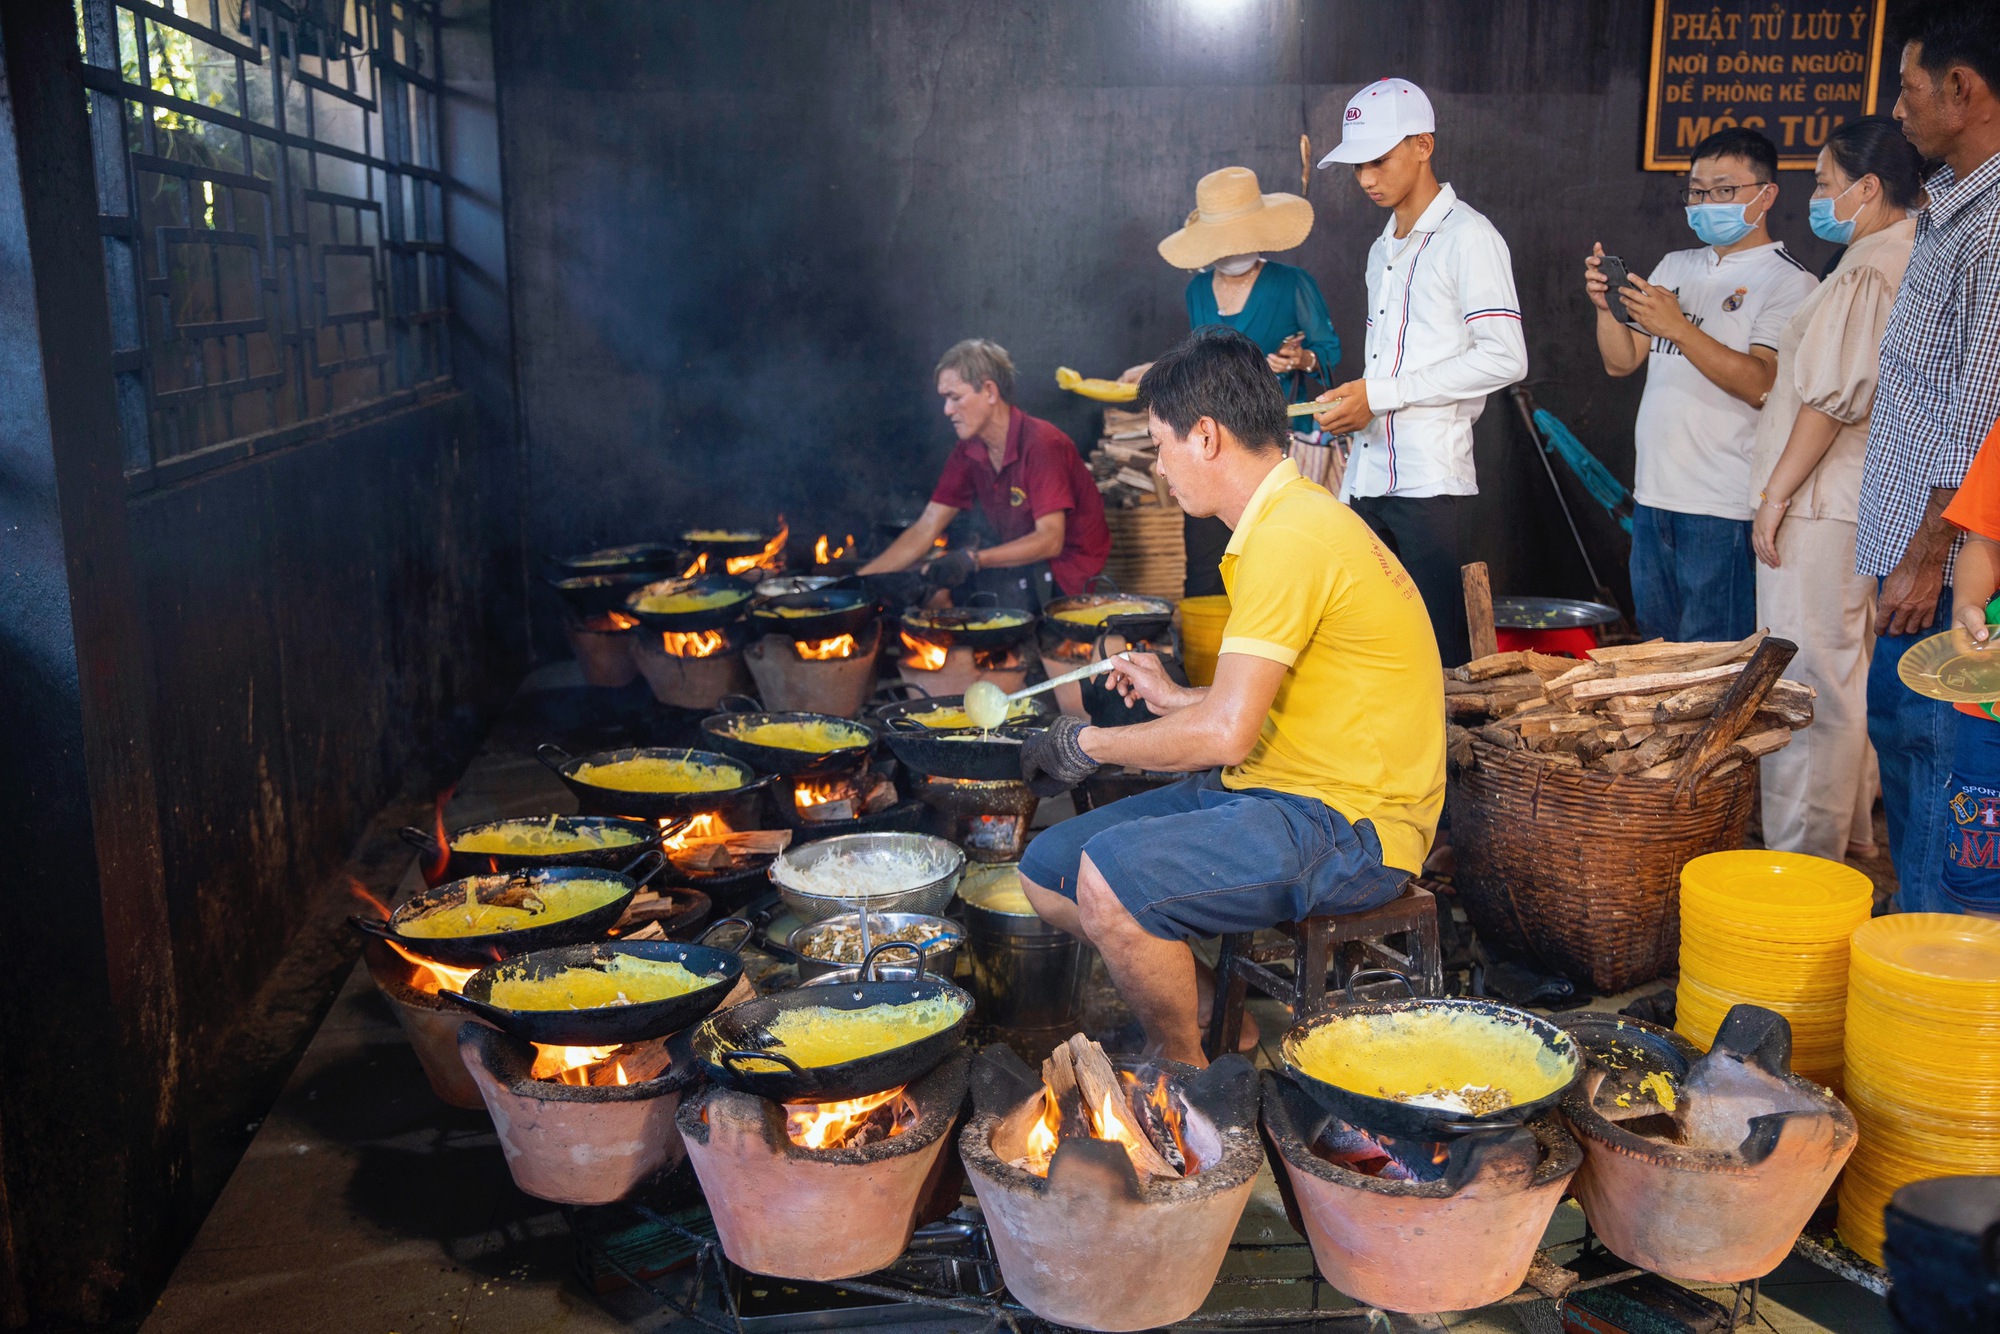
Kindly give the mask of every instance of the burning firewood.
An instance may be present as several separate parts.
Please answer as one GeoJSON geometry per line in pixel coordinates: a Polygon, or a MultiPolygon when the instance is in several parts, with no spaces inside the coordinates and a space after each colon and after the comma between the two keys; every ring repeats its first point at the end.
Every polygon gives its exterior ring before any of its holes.
{"type": "MultiPolygon", "coordinates": [[[[1664,778],[1707,757],[1686,754],[1711,727],[1710,721],[1741,683],[1756,697],[1736,702],[1714,752],[1733,746],[1752,757],[1768,754],[1787,743],[1791,732],[1811,724],[1815,691],[1804,683],[1776,678],[1782,662],[1745,676],[1768,635],[1763,631],[1735,643],[1653,643],[1596,648],[1583,662],[1525,651],[1499,652],[1445,672],[1449,754],[1460,768],[1477,762],[1476,742],[1508,751],[1528,751],[1547,764],[1651,779],[1664,778]]],[[[1720,774],[1742,764],[1742,757],[1733,755],[1714,769],[1720,774]]]]}
{"type": "Polygon", "coordinates": [[[676,836],[663,845],[669,857],[677,867],[706,871],[733,869],[759,856],[773,856],[787,849],[792,838],[792,830],[752,830],[748,831],[725,831],[719,834],[676,836]]]}
{"type": "Polygon", "coordinates": [[[1158,1106],[1149,1112],[1143,1109],[1147,1093],[1124,1081],[1098,1044],[1079,1033],[1053,1051],[1042,1067],[1045,1105],[1039,1123],[1029,1135],[1028,1156],[1015,1165],[1044,1176],[1062,1139],[1085,1137],[1112,1140],[1125,1150],[1142,1183],[1151,1178],[1177,1179],[1184,1174],[1186,1163],[1172,1124],[1179,1113],[1163,1095],[1158,1106]],[[1173,1146],[1173,1159],[1162,1152],[1159,1137],[1162,1133],[1173,1146]]]}

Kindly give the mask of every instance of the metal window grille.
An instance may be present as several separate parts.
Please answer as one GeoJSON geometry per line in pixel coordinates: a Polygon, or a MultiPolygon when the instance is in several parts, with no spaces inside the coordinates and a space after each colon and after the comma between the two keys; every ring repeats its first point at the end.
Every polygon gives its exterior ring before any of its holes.
{"type": "Polygon", "coordinates": [[[90,109],[127,475],[136,489],[233,460],[268,444],[310,433],[314,424],[393,404],[449,377],[443,200],[439,139],[439,15],[436,0],[74,0],[90,109]]]}

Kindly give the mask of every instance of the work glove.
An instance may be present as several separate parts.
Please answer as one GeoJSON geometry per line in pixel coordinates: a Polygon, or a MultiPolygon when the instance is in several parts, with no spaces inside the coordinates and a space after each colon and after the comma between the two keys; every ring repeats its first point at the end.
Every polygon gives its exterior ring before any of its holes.
{"type": "Polygon", "coordinates": [[[1082,749],[1079,739],[1081,731],[1089,724],[1075,717],[1059,716],[1044,731],[1028,740],[1022,749],[1021,764],[1023,777],[1034,794],[1042,798],[1053,797],[1078,785],[1097,771],[1101,766],[1082,749]]]}
{"type": "Polygon", "coordinates": [[[956,589],[971,579],[978,568],[970,551],[952,550],[931,560],[925,568],[925,575],[934,586],[946,589],[956,589]]]}
{"type": "Polygon", "coordinates": [[[892,610],[921,604],[930,589],[925,577],[918,572],[906,570],[881,574],[863,576],[862,581],[868,592],[878,601],[892,610]]]}

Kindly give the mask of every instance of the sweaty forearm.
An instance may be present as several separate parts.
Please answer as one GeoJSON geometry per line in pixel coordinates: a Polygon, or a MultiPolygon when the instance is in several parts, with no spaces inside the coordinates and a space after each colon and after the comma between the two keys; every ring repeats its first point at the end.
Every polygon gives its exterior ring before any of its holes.
{"type": "Polygon", "coordinates": [[[1036,532],[976,553],[980,567],[986,569],[1019,567],[1053,559],[1062,550],[1062,539],[1059,535],[1051,541],[1047,535],[1036,532]]]}
{"type": "Polygon", "coordinates": [[[1085,752],[1100,763],[1171,772],[1191,772],[1240,763],[1249,747],[1242,745],[1229,721],[1209,705],[1209,692],[1201,691],[1193,703],[1149,721],[1121,727],[1088,727],[1079,740],[1085,752]]]}

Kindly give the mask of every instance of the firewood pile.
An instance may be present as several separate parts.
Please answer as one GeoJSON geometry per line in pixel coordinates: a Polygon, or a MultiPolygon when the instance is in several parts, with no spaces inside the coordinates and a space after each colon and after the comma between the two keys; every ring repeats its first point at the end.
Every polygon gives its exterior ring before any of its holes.
{"type": "Polygon", "coordinates": [[[1770,754],[1788,743],[1792,732],[1811,724],[1816,691],[1803,683],[1776,677],[1790,653],[1765,655],[1770,675],[1729,698],[1768,635],[1764,630],[1738,643],[1677,643],[1662,641],[1591,649],[1584,661],[1521,650],[1486,656],[1445,672],[1449,751],[1455,765],[1474,763],[1473,739],[1504,750],[1531,753],[1549,764],[1648,779],[1673,778],[1687,752],[1724,706],[1730,710],[1727,737],[1710,735],[1711,751],[1732,745],[1742,752],[1715,768],[1721,774],[1747,758],[1770,754]]]}
{"type": "Polygon", "coordinates": [[[1141,506],[1168,506],[1173,503],[1164,482],[1154,471],[1158,454],[1149,437],[1147,413],[1105,407],[1102,434],[1086,461],[1107,508],[1131,508],[1141,506]]]}

